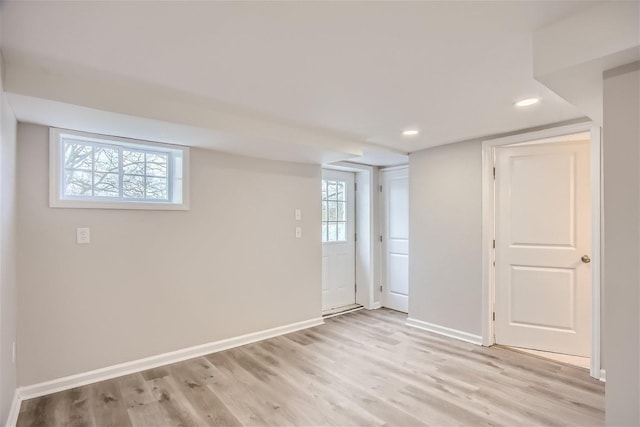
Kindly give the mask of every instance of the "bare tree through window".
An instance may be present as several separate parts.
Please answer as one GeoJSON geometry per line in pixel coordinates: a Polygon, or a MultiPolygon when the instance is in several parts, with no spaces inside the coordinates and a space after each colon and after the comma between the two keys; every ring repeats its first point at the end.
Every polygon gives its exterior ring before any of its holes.
{"type": "Polygon", "coordinates": [[[150,201],[169,201],[169,177],[170,157],[168,153],[155,151],[131,149],[119,146],[97,143],[88,143],[71,139],[64,141],[64,162],[63,193],[64,197],[91,198],[97,198],[150,201]]]}
{"type": "Polygon", "coordinates": [[[346,182],[338,180],[330,180],[322,179],[322,242],[341,242],[346,241],[347,221],[347,209],[346,205],[347,201],[346,192],[346,182]]]}

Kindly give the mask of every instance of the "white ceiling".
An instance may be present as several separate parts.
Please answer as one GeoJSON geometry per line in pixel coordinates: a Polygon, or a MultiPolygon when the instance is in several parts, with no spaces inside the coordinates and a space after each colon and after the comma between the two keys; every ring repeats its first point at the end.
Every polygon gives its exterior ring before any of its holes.
{"type": "MultiPolygon", "coordinates": [[[[323,134],[330,150],[345,153],[345,157],[375,152],[374,164],[397,163],[397,152],[408,152],[443,144],[578,118],[584,114],[533,79],[532,38],[535,30],[598,3],[586,1],[430,2],[205,2],[123,1],[114,2],[6,1],[2,5],[1,46],[7,69],[6,91],[36,99],[48,99],[56,102],[218,131],[218,145],[227,133],[230,140],[242,140],[245,147],[237,151],[252,152],[249,146],[260,143],[260,135],[243,138],[243,125],[230,128],[207,118],[222,112],[246,119],[246,128],[257,119],[298,130],[296,138],[323,134]],[[182,104],[209,111],[209,115],[196,122],[175,111],[154,114],[155,109],[133,111],[135,85],[160,92],[179,93],[182,104]],[[526,110],[513,107],[514,100],[539,95],[541,103],[526,110]],[[126,86],[128,97],[107,96],[99,90],[112,85],[126,86]],[[417,138],[403,138],[399,133],[410,126],[422,130],[417,138]],[[72,86],[78,81],[91,81],[95,88],[90,91],[72,86]],[[42,81],[57,82],[62,90],[42,88],[42,81]]],[[[22,99],[15,111],[22,120],[46,122],[48,111],[22,99]]],[[[295,137],[265,130],[265,138],[282,142],[295,137]]],[[[50,121],[61,121],[52,108],[50,121]]]]}

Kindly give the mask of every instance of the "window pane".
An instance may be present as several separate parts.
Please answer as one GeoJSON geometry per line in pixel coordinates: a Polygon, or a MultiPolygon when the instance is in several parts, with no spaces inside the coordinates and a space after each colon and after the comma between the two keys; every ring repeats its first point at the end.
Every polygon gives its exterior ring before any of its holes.
{"type": "Polygon", "coordinates": [[[129,174],[144,175],[145,170],[144,163],[144,153],[136,151],[123,150],[123,171],[125,174],[129,174]]]}
{"type": "Polygon", "coordinates": [[[168,156],[163,154],[154,154],[146,153],[146,174],[150,176],[165,177],[167,176],[168,162],[168,156]]]}
{"type": "Polygon", "coordinates": [[[325,222],[326,223],[322,223],[322,242],[327,242],[327,223],[325,222]]]}
{"type": "Polygon", "coordinates": [[[81,169],[92,170],[93,160],[93,146],[77,143],[65,142],[65,149],[64,158],[65,169],[81,169]]]}
{"type": "Polygon", "coordinates": [[[340,221],[346,221],[346,202],[337,202],[337,220],[340,221]]]}
{"type": "Polygon", "coordinates": [[[331,221],[336,221],[337,219],[337,202],[334,201],[330,201],[326,203],[328,204],[327,208],[328,220],[331,221]]]}
{"type": "Polygon", "coordinates": [[[337,240],[340,241],[345,241],[347,240],[346,235],[346,223],[344,222],[339,222],[337,225],[337,240]]]}
{"type": "Polygon", "coordinates": [[[146,177],[146,199],[160,200],[164,200],[168,199],[168,183],[166,178],[160,178],[146,177]]]}
{"type": "Polygon", "coordinates": [[[92,196],[92,175],[90,172],[76,171],[65,172],[64,191],[64,196],[92,196]]]}
{"type": "Polygon", "coordinates": [[[343,181],[338,181],[337,184],[337,200],[346,200],[345,193],[345,184],[347,184],[343,181]]]}
{"type": "Polygon", "coordinates": [[[110,148],[106,147],[96,147],[95,150],[95,164],[94,162],[95,171],[102,172],[119,172],[119,154],[117,149],[110,148]]]}
{"type": "Polygon", "coordinates": [[[99,197],[119,197],[119,174],[115,173],[95,173],[94,178],[94,196],[99,197]]]}
{"type": "Polygon", "coordinates": [[[131,175],[123,175],[123,196],[126,198],[131,198],[144,199],[145,192],[144,185],[145,181],[143,176],[131,175]]]}
{"type": "Polygon", "coordinates": [[[322,204],[322,221],[327,221],[327,203],[325,200],[322,204]]]}
{"type": "Polygon", "coordinates": [[[337,240],[337,224],[335,223],[328,223],[328,240],[329,242],[333,242],[337,240]]]}
{"type": "Polygon", "coordinates": [[[330,200],[335,200],[336,198],[336,192],[337,190],[335,181],[328,181],[327,186],[327,199],[330,200]]]}
{"type": "Polygon", "coordinates": [[[323,179],[322,182],[322,187],[321,191],[324,193],[326,193],[327,189],[327,181],[323,179]]]}

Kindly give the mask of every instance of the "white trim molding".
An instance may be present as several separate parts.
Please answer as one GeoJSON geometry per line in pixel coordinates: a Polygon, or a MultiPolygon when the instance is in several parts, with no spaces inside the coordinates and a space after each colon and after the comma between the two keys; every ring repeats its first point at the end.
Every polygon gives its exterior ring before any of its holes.
{"type": "Polygon", "coordinates": [[[308,320],[234,337],[174,351],[98,369],[40,383],[18,388],[17,395],[20,400],[30,399],[57,392],[150,369],[202,356],[286,334],[324,324],[323,318],[314,318],[308,320]]]}
{"type": "Polygon", "coordinates": [[[14,427],[16,426],[19,413],[22,400],[17,389],[14,394],[13,400],[11,405],[6,424],[7,427],[14,427]]]}
{"type": "Polygon", "coordinates": [[[594,125],[591,129],[590,165],[591,173],[591,201],[592,265],[592,348],[590,356],[590,376],[604,381],[605,370],[601,366],[601,290],[602,271],[604,222],[603,210],[603,190],[602,141],[602,128],[594,125]]]}
{"type": "Polygon", "coordinates": [[[601,277],[602,203],[601,128],[589,121],[483,141],[482,148],[483,162],[482,251],[483,284],[482,295],[483,301],[482,314],[483,318],[482,331],[482,345],[487,346],[495,344],[495,336],[493,318],[495,296],[494,257],[493,241],[494,237],[494,181],[493,176],[495,147],[533,142],[554,142],[557,137],[586,132],[591,132],[590,160],[591,211],[592,271],[592,327],[590,367],[590,374],[593,378],[602,379],[605,371],[601,369],[600,353],[601,331],[601,277]]]}
{"type": "Polygon", "coordinates": [[[601,382],[605,382],[606,384],[606,370],[604,369],[600,369],[599,376],[599,378],[598,378],[601,382]]]}
{"type": "Polygon", "coordinates": [[[473,334],[447,327],[434,324],[411,318],[407,318],[406,325],[438,334],[463,341],[478,345],[482,345],[482,336],[473,334]]]}

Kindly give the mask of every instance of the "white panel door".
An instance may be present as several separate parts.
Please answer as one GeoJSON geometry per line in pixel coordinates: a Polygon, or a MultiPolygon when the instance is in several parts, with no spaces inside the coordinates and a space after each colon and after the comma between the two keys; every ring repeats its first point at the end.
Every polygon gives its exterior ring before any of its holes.
{"type": "Polygon", "coordinates": [[[323,244],[322,255],[322,289],[323,311],[345,306],[355,303],[355,190],[355,178],[353,173],[329,170],[323,170],[322,177],[322,240],[323,244]]]}
{"type": "Polygon", "coordinates": [[[403,312],[408,312],[408,291],[409,219],[409,199],[408,168],[381,171],[382,191],[381,195],[382,215],[382,243],[383,263],[382,286],[382,305],[403,312]]]}
{"type": "Polygon", "coordinates": [[[589,141],[537,144],[496,148],[496,238],[495,335],[497,343],[513,346],[588,357],[590,352],[591,320],[591,268],[589,262],[591,246],[590,230],[589,141]]]}

